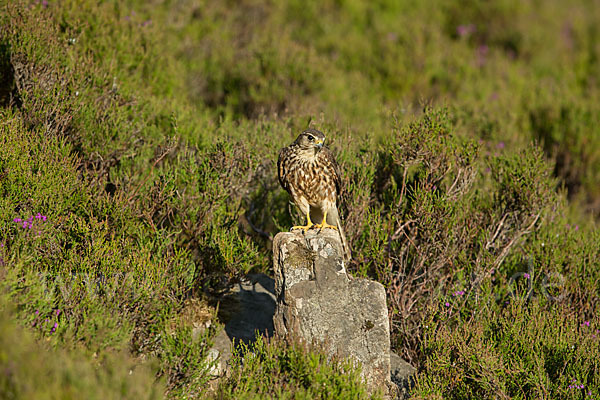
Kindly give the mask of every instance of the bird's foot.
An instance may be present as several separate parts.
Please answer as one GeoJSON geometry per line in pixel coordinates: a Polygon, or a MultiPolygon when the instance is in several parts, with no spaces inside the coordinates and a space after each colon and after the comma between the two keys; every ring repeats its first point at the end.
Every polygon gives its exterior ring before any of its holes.
{"type": "Polygon", "coordinates": [[[300,229],[306,232],[311,228],[314,226],[317,226],[312,223],[308,223],[307,225],[303,226],[294,226],[290,229],[293,230],[300,229]]]}
{"type": "Polygon", "coordinates": [[[315,228],[321,229],[320,230],[328,228],[336,230],[338,230],[337,226],[334,226],[329,224],[325,221],[324,220],[321,224],[317,224],[316,223],[315,228]]]}

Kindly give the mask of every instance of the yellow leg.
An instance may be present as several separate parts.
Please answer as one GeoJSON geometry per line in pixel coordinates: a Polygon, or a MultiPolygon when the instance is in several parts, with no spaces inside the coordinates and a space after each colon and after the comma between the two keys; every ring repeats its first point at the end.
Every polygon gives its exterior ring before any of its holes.
{"type": "Polygon", "coordinates": [[[310,217],[310,211],[309,211],[306,216],[307,218],[307,225],[303,226],[294,226],[290,229],[292,230],[297,229],[301,229],[306,232],[309,229],[314,225],[311,220],[310,217]]]}
{"type": "Polygon", "coordinates": [[[336,230],[338,229],[337,226],[335,226],[331,225],[326,222],[327,212],[325,210],[322,223],[318,224],[315,225],[315,227],[320,229],[324,229],[328,228],[336,230]]]}

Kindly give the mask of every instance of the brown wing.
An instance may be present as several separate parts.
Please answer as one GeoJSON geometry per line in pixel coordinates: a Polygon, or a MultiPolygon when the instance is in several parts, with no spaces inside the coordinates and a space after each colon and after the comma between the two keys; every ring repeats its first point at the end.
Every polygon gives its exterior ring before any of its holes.
{"type": "Polygon", "coordinates": [[[331,173],[336,189],[336,194],[337,196],[341,195],[342,183],[341,174],[339,166],[335,159],[333,154],[329,148],[324,147],[321,151],[324,163],[329,171],[333,171],[331,173]]]}
{"type": "Polygon", "coordinates": [[[289,183],[288,170],[289,166],[287,160],[290,155],[291,151],[290,147],[285,147],[280,150],[277,163],[278,169],[278,178],[281,185],[289,194],[290,191],[289,183]]]}

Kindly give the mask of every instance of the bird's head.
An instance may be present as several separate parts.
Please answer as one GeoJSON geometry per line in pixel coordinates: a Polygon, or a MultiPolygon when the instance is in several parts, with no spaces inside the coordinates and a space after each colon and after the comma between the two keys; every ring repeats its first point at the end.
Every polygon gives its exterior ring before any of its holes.
{"type": "Polygon", "coordinates": [[[325,140],[325,135],[321,131],[314,129],[310,128],[302,132],[298,137],[295,142],[303,150],[313,152],[314,155],[323,147],[325,140]]]}

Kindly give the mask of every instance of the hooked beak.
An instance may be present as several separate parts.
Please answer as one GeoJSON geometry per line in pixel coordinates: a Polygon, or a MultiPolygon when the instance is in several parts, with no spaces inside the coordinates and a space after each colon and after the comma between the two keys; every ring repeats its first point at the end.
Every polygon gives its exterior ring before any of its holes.
{"type": "Polygon", "coordinates": [[[315,144],[319,150],[320,149],[323,147],[324,143],[322,140],[317,140],[316,142],[315,140],[315,144]]]}

